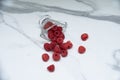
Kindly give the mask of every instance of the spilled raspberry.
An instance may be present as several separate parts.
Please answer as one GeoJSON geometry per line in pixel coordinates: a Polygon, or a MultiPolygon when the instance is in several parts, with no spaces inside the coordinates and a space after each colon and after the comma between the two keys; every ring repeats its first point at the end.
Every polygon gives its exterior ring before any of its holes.
{"type": "Polygon", "coordinates": [[[57,38],[57,42],[58,44],[62,44],[63,42],[63,38],[57,38]]]}
{"type": "Polygon", "coordinates": [[[86,49],[84,46],[79,46],[78,51],[81,55],[82,54],[85,53],[86,49]]]}
{"type": "Polygon", "coordinates": [[[53,52],[57,53],[61,53],[61,49],[60,49],[59,45],[56,45],[54,48],[53,52]]]}
{"type": "Polygon", "coordinates": [[[48,43],[44,43],[44,49],[47,51],[51,51],[52,49],[50,44],[48,43]]]}
{"type": "Polygon", "coordinates": [[[49,72],[54,72],[55,68],[54,64],[52,64],[48,66],[47,69],[49,72]]]}
{"type": "Polygon", "coordinates": [[[61,54],[57,53],[54,52],[52,56],[53,60],[55,61],[59,61],[60,59],[60,55],[61,54]]]}
{"type": "Polygon", "coordinates": [[[59,37],[61,33],[60,31],[54,31],[54,36],[59,37]]]}
{"type": "Polygon", "coordinates": [[[66,50],[62,50],[61,52],[61,56],[64,57],[66,57],[68,55],[68,51],[66,50]]]}
{"type": "Polygon", "coordinates": [[[67,46],[68,44],[67,48],[69,49],[73,47],[73,45],[71,41],[67,41],[67,46]]]}
{"type": "Polygon", "coordinates": [[[86,33],[84,33],[81,35],[81,39],[84,41],[86,41],[88,38],[88,34],[86,33]]]}
{"type": "Polygon", "coordinates": [[[52,41],[53,42],[50,42],[51,49],[53,50],[55,47],[57,43],[52,41]]]}
{"type": "Polygon", "coordinates": [[[43,53],[45,54],[42,54],[42,60],[46,62],[49,60],[49,55],[47,53],[43,53]]]}

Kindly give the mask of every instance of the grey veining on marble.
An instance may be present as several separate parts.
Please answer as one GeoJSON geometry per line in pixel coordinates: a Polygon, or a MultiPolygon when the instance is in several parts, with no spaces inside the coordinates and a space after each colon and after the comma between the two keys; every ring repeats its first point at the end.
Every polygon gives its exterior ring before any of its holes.
{"type": "Polygon", "coordinates": [[[116,63],[117,64],[113,65],[113,69],[117,71],[120,71],[120,49],[116,50],[113,52],[113,57],[116,63]]]}
{"type": "Polygon", "coordinates": [[[4,14],[0,13],[0,23],[4,22],[3,21],[3,15],[4,14]]]}
{"type": "Polygon", "coordinates": [[[97,7],[95,3],[89,0],[75,0],[78,2],[84,3],[85,4],[91,7],[92,7],[93,10],[90,12],[93,12],[97,10],[97,7]]]}
{"type": "MultiPolygon", "coordinates": [[[[6,14],[0,13],[0,18],[1,16],[0,20],[1,18],[0,23],[6,24],[5,25],[12,29],[16,31],[25,37],[37,46],[40,47],[39,44],[28,35],[24,32],[20,30],[19,30],[18,26],[19,27],[18,23],[16,22],[17,21],[13,19],[15,24],[16,25],[12,25],[7,22],[4,17],[6,14]],[[17,27],[16,28],[16,26],[17,26],[17,27]]],[[[11,17],[8,15],[7,15],[7,16],[11,17]]],[[[12,17],[11,18],[12,20],[12,17]]]]}
{"type": "Polygon", "coordinates": [[[82,16],[95,19],[99,20],[103,20],[115,22],[120,24],[120,16],[115,15],[103,16],[98,16],[92,15],[90,14],[97,10],[97,7],[94,2],[87,0],[77,0],[75,1],[80,2],[86,5],[87,5],[93,9],[92,11],[81,11],[73,10],[65,9],[60,7],[54,6],[49,6],[41,4],[36,4],[38,3],[24,1],[14,0],[10,1],[12,2],[10,3],[14,5],[7,5],[3,3],[6,3],[2,0],[1,1],[0,3],[1,7],[0,9],[3,11],[13,13],[28,13],[37,11],[44,12],[53,12],[51,11],[58,12],[68,14],[78,16],[82,16]]]}

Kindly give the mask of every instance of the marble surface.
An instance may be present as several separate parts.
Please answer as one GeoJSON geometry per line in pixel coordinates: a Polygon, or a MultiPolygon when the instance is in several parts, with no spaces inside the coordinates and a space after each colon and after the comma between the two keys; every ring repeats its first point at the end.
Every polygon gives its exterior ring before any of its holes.
{"type": "Polygon", "coordinates": [[[59,80],[63,79],[70,80],[120,80],[120,0],[78,0],[35,0],[0,0],[0,80],[59,80]],[[67,29],[65,33],[66,40],[71,40],[73,43],[73,48],[69,52],[69,56],[64,59],[62,59],[58,62],[55,62],[51,59],[46,63],[42,61],[41,57],[42,53],[47,52],[43,49],[43,45],[46,40],[42,39],[40,36],[41,31],[40,27],[39,22],[45,15],[50,15],[52,19],[60,21],[67,22],[67,29]],[[52,63],[56,65],[56,69],[54,73],[50,73],[46,70],[46,66],[52,63]],[[77,51],[79,45],[83,45],[87,48],[86,54],[80,55],[77,51]],[[89,34],[89,39],[85,42],[81,41],[80,35],[85,32],[89,34]]]}

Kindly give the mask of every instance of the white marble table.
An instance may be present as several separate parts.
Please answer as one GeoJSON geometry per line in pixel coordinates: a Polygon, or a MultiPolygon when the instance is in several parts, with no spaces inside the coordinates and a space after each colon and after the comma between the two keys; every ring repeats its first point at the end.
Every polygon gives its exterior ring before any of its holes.
{"type": "Polygon", "coordinates": [[[60,0],[33,0],[35,1],[29,0],[0,0],[0,80],[62,80],[116,80],[120,80],[120,0],[103,0],[105,1],[97,0],[60,0]],[[69,54],[67,58],[62,58],[59,62],[55,62],[51,59],[46,63],[42,61],[41,57],[42,53],[47,52],[43,48],[43,44],[48,41],[41,38],[40,35],[41,32],[39,22],[44,15],[50,15],[52,19],[60,21],[67,22],[67,29],[65,33],[66,40],[71,40],[73,43],[73,48],[70,50],[68,50],[69,54]],[[45,68],[50,64],[55,64],[56,68],[55,72],[49,73],[45,68]],[[79,54],[77,50],[79,45],[84,45],[87,49],[85,54],[79,54]],[[89,39],[85,42],[80,39],[80,35],[85,32],[89,34],[89,39]]]}

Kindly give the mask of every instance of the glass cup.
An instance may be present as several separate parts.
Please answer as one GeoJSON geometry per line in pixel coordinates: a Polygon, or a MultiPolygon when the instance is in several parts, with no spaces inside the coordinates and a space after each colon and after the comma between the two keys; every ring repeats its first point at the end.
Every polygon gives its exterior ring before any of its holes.
{"type": "Polygon", "coordinates": [[[58,21],[53,19],[50,19],[52,18],[48,15],[43,16],[40,20],[39,23],[41,30],[40,37],[44,39],[49,41],[50,39],[48,37],[48,30],[57,25],[58,26],[62,27],[63,31],[63,33],[64,33],[67,27],[67,22],[58,21]]]}

